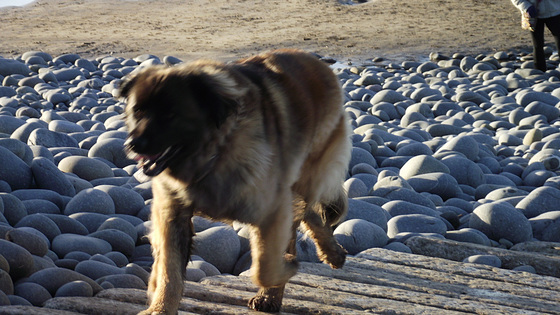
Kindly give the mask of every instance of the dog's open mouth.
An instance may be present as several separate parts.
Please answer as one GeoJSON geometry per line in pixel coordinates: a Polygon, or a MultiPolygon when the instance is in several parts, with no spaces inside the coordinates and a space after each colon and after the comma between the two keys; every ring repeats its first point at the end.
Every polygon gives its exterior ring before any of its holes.
{"type": "Polygon", "coordinates": [[[132,151],[132,158],[138,162],[138,166],[142,169],[145,174],[149,176],[155,176],[159,174],[168,167],[170,160],[181,150],[181,146],[170,146],[160,153],[153,155],[140,154],[132,151]]]}

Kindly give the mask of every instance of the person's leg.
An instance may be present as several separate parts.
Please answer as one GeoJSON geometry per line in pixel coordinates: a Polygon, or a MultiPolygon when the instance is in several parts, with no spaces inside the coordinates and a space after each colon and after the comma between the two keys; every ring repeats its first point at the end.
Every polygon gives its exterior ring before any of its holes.
{"type": "Polygon", "coordinates": [[[546,63],[544,53],[544,24],[545,24],[543,19],[538,19],[536,24],[535,29],[532,33],[531,31],[533,46],[533,52],[534,58],[535,68],[542,71],[546,71],[546,63]]]}
{"type": "Polygon", "coordinates": [[[547,27],[551,32],[555,40],[557,50],[560,55],[560,15],[558,15],[553,17],[545,19],[545,23],[547,27]]]}

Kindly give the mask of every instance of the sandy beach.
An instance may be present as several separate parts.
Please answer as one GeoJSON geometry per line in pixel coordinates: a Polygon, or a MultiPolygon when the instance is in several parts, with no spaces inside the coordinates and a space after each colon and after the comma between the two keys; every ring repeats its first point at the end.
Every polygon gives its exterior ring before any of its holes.
{"type": "MultiPolygon", "coordinates": [[[[121,78],[149,64],[180,62],[171,56],[187,61],[197,58],[230,60],[281,47],[300,48],[358,67],[332,67],[344,91],[344,108],[352,128],[352,148],[348,175],[342,186],[348,195],[348,214],[333,231],[334,238],[348,253],[347,265],[338,271],[321,264],[313,240],[300,234],[295,242],[301,271],[288,286],[283,311],[290,314],[399,313],[460,314],[484,311],[494,314],[523,312],[560,314],[560,210],[560,68],[557,54],[548,59],[549,72],[535,70],[523,54],[531,51],[530,34],[520,28],[520,12],[507,0],[372,0],[364,4],[344,5],[335,0],[72,0],[39,0],[27,6],[0,8],[0,70],[0,314],[135,314],[146,307],[146,291],[154,258],[148,237],[153,200],[152,181],[123,150],[128,135],[124,115],[125,103],[118,99],[121,78]],[[445,55],[464,54],[448,60],[426,61],[432,51],[445,55]]],[[[250,227],[237,223],[232,226],[195,217],[192,221],[196,232],[192,260],[188,262],[182,312],[245,314],[247,301],[254,293],[246,274],[251,265],[250,227]]],[[[226,136],[244,117],[238,114],[220,126],[207,121],[226,136]]],[[[167,101],[158,103],[169,116],[178,114],[167,101]]],[[[205,175],[222,171],[211,162],[205,175]]],[[[227,157],[220,147],[213,156],[227,157]]],[[[549,31],[545,31],[547,44],[553,42],[549,31]]],[[[170,147],[184,147],[183,140],[170,147]]]]}
{"type": "MultiPolygon", "coordinates": [[[[187,60],[206,57],[227,60],[250,55],[273,48],[288,47],[301,48],[344,61],[362,62],[375,57],[402,60],[426,59],[430,52],[475,54],[499,51],[516,51],[530,49],[530,35],[520,27],[520,14],[508,0],[466,0],[462,1],[424,0],[372,0],[366,3],[354,5],[344,5],[335,0],[238,0],[210,0],[206,1],[150,0],[87,0],[40,0],[24,7],[0,8],[0,57],[14,57],[31,50],[45,51],[50,54],[77,53],[84,57],[97,57],[111,54],[126,57],[148,53],[160,56],[170,55],[187,60]]],[[[546,40],[550,44],[553,40],[547,29],[546,40]]]]}

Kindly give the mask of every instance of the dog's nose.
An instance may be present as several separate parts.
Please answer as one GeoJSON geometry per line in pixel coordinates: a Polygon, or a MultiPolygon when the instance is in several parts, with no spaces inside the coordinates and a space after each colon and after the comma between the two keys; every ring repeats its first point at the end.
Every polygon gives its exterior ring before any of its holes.
{"type": "Polygon", "coordinates": [[[138,152],[136,153],[141,153],[145,152],[146,149],[148,144],[146,139],[145,139],[141,137],[136,137],[138,138],[128,138],[125,143],[125,145],[131,149],[133,151],[138,152]]]}

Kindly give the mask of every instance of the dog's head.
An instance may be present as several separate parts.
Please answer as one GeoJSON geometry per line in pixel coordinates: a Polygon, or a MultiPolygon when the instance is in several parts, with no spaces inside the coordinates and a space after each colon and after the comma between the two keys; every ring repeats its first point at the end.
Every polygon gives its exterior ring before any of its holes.
{"type": "Polygon", "coordinates": [[[119,96],[126,99],[126,123],[129,134],[126,145],[130,157],[138,161],[145,174],[155,176],[159,174],[177,159],[185,159],[199,151],[210,133],[215,133],[231,114],[236,112],[239,98],[243,92],[237,85],[231,74],[220,63],[201,62],[193,64],[170,68],[159,66],[150,67],[127,79],[121,84],[119,96]]]}

